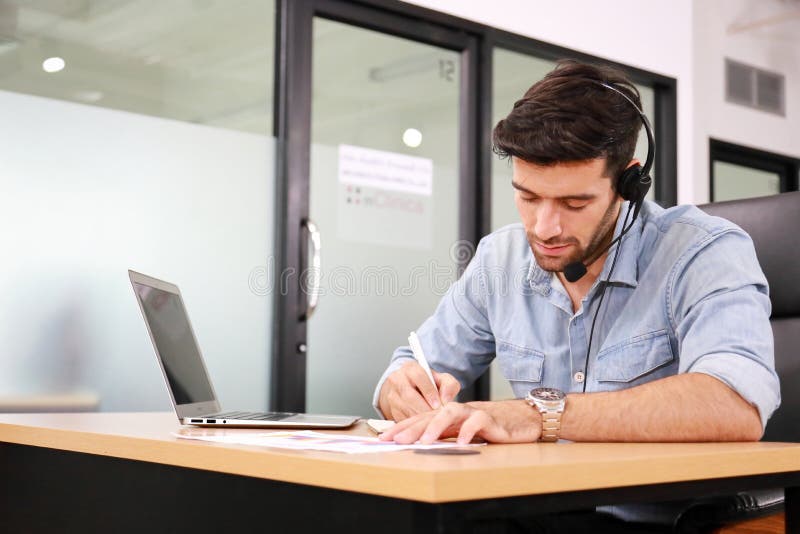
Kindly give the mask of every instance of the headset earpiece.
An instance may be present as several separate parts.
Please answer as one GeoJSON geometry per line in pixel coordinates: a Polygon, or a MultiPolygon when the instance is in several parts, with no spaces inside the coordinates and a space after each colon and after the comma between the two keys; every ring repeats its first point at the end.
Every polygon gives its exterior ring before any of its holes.
{"type": "Polygon", "coordinates": [[[620,176],[617,182],[617,192],[624,200],[636,203],[641,202],[645,197],[649,190],[652,180],[648,175],[642,176],[642,165],[636,164],[626,169],[620,176]]]}

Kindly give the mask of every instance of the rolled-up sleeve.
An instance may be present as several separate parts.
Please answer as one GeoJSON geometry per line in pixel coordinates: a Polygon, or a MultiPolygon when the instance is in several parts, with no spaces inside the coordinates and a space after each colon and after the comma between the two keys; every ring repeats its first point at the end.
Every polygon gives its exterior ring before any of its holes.
{"type": "Polygon", "coordinates": [[[767,282],[759,265],[750,238],[738,228],[709,238],[687,253],[671,275],[667,309],[679,344],[680,363],[678,372],[694,372],[707,374],[721,380],[757,409],[764,429],[769,418],[780,404],[780,389],[778,377],[775,371],[773,339],[769,318],[771,310],[767,282]]]}
{"type": "MultiPolygon", "coordinates": [[[[460,383],[463,388],[470,384],[485,371],[494,357],[495,349],[494,337],[490,328],[486,305],[485,271],[482,266],[482,255],[486,249],[485,238],[478,246],[474,257],[459,280],[451,286],[441,300],[432,316],[425,320],[416,332],[432,370],[452,374],[460,383]]],[[[388,367],[379,380],[373,396],[373,406],[382,417],[378,404],[380,391],[387,377],[408,361],[414,359],[409,346],[401,346],[394,351],[388,367]]]]}

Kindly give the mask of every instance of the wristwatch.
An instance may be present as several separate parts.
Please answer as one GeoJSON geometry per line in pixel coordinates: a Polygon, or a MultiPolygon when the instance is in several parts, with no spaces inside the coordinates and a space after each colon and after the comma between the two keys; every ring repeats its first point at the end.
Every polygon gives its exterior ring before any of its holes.
{"type": "Polygon", "coordinates": [[[540,441],[551,442],[556,442],[559,438],[561,419],[562,414],[565,408],[566,400],[566,396],[563,391],[553,388],[537,388],[530,391],[526,397],[526,401],[540,412],[542,417],[542,429],[540,441]]]}

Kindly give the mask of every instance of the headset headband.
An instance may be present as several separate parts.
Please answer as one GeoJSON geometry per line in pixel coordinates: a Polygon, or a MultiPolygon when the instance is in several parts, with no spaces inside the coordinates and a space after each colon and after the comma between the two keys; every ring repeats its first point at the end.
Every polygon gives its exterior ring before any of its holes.
{"type": "Polygon", "coordinates": [[[615,92],[629,102],[637,112],[643,123],[648,142],[648,149],[646,159],[640,174],[642,176],[648,176],[654,163],[655,153],[655,140],[649,120],[641,109],[637,106],[633,100],[620,90],[611,84],[587,78],[587,80],[615,92]]]}

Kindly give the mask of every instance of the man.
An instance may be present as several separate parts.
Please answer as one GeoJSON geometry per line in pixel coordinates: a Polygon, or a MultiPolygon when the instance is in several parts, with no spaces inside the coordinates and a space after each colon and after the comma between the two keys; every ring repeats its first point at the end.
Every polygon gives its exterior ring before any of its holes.
{"type": "Polygon", "coordinates": [[[477,438],[500,443],[536,442],[544,437],[577,441],[740,441],[760,439],[767,420],[780,403],[779,384],[774,365],[767,282],[758,264],[750,238],[737,226],[688,206],[664,209],[648,201],[620,242],[604,252],[624,226],[628,204],[619,197],[618,180],[625,170],[640,163],[632,157],[641,123],[638,90],[616,69],[565,61],[530,89],[493,131],[494,150],[512,161],[516,204],[522,223],[503,228],[482,239],[468,268],[417,332],[437,384],[435,389],[407,346],[398,348],[376,389],[374,404],[385,417],[399,422],[381,438],[406,443],[456,436],[462,444],[477,438]],[[489,402],[454,403],[457,392],[480,376],[495,358],[518,399],[489,402]],[[587,264],[586,275],[569,283],[562,270],[577,261],[587,264]],[[562,391],[566,397],[556,403],[540,398],[543,387],[562,391]]]}
{"type": "Polygon", "coordinates": [[[594,259],[621,232],[628,204],[619,197],[616,180],[628,168],[639,163],[633,156],[641,120],[636,109],[618,91],[641,107],[637,89],[616,69],[563,61],[551,73],[534,85],[494,129],[494,151],[512,160],[516,204],[522,223],[503,228],[482,239],[468,268],[417,332],[435,375],[435,389],[406,346],[398,348],[377,387],[374,403],[384,416],[399,422],[383,438],[404,443],[456,436],[463,444],[477,437],[493,442],[536,442],[542,435],[541,404],[524,398],[530,390],[544,386],[566,392],[556,437],[576,441],[720,441],[759,440],[766,422],[781,400],[774,366],[768,288],[749,237],[737,226],[688,206],[665,209],[647,201],[624,239],[594,259]],[[495,357],[518,399],[492,402],[453,403],[458,391],[481,375],[495,357]],[[586,261],[588,273],[572,284],[562,272],[568,263],[586,261]]]}

